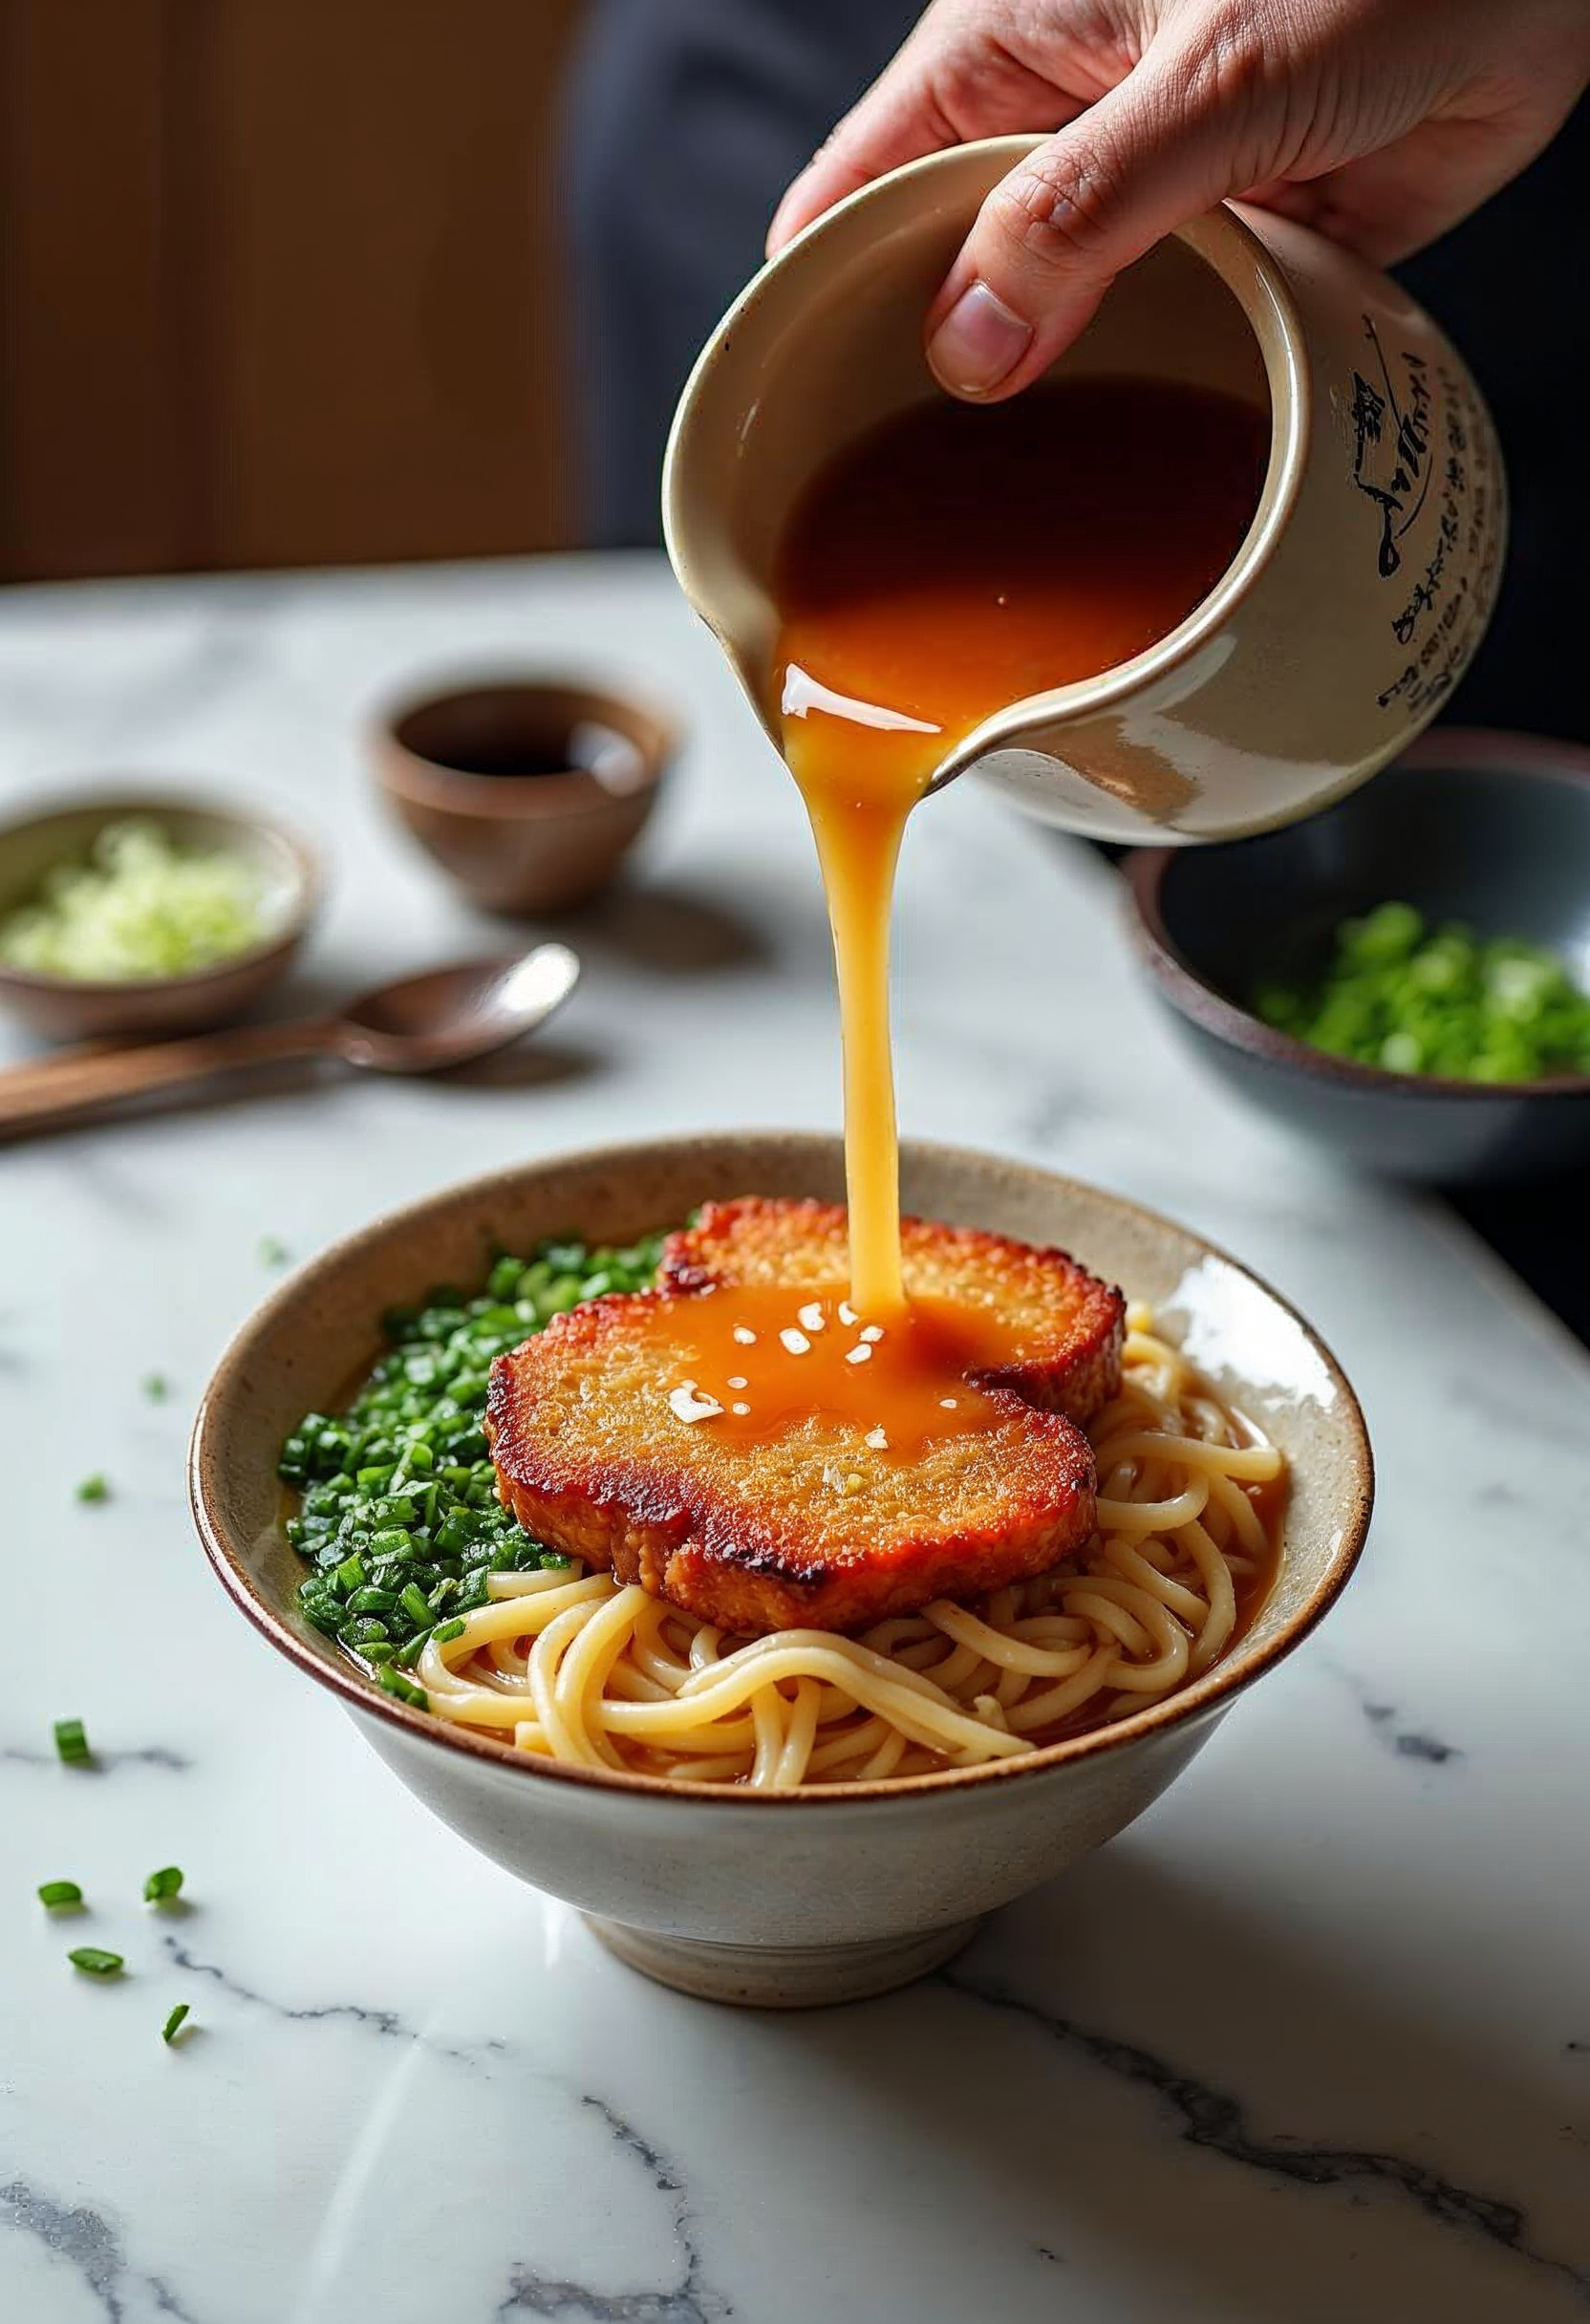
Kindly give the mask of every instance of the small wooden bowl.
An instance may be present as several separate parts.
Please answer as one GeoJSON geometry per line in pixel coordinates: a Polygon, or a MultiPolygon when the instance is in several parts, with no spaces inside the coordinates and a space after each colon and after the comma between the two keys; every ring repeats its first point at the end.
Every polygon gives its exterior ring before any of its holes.
{"type": "Polygon", "coordinates": [[[100,830],[109,824],[131,819],[155,821],[180,846],[226,850],[257,866],[266,883],[264,913],[269,933],[257,944],[210,966],[186,974],[137,979],[82,979],[34,973],[0,962],[0,1001],[38,1034],[58,1042],[116,1036],[160,1037],[202,1030],[236,1019],[284,972],[309,929],[321,886],[315,857],[297,836],[267,817],[202,800],[130,792],[101,795],[27,815],[0,828],[0,918],[29,898],[56,865],[85,859],[100,830]]]}
{"type": "Polygon", "coordinates": [[[650,816],[679,739],[674,721],[654,708],[581,685],[503,680],[434,696],[390,713],[377,727],[373,755],[377,785],[407,828],[476,902],[494,911],[517,915],[556,913],[589,900],[608,883],[650,816]]]}

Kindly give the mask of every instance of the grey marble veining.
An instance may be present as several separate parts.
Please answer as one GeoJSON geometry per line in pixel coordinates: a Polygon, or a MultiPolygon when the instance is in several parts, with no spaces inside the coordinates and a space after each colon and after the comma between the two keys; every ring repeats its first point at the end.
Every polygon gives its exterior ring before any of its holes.
{"type": "Polygon", "coordinates": [[[1230,1106],[1171,1044],[1128,963],[1108,872],[958,786],[925,809],[908,843],[898,934],[901,1105],[906,1129],[1046,1160],[1172,1211],[1254,1262],[1319,1322],[1364,1393],[1381,1466],[1381,1508],[1361,1575],[1320,1636],[1241,1705],[1166,1801],[1098,1859],[999,1918],[953,1969],[904,1995],[810,2017],[721,2013],[651,1987],[598,1951],[574,1917],[459,1847],[225,1603],[190,1539],[181,1465],[191,1405],[226,1336],[272,1282],[262,1237],[300,1259],[381,1208],[525,1153],[703,1124],[832,1124],[839,1097],[827,933],[799,808],[726,676],[651,558],[16,592],[0,601],[0,797],[19,800],[55,778],[154,774],[275,804],[327,850],[333,888],[290,1005],[500,940],[383,823],[361,768],[359,728],[380,699],[435,673],[521,659],[630,678],[679,701],[693,737],[629,899],[577,916],[587,980],[542,1044],[441,1088],[299,1072],[0,1152],[0,1409],[5,1420],[9,1655],[0,1701],[0,2314],[36,2324],[508,2324],[538,2317],[634,2324],[1018,2324],[1061,2314],[1081,2324],[1544,2324],[1590,2313],[1590,1882],[1582,1795],[1590,1733],[1590,1455],[1584,1359],[1440,1214],[1350,1179],[1230,1106]],[[127,1953],[118,1986],[74,1978],[64,1952],[87,1941],[127,1953]],[[189,1875],[182,1911],[144,1907],[143,1875],[175,1860],[189,1875]],[[61,1768],[49,1724],[84,1716],[99,1764],[61,1768]],[[42,1913],[35,1883],[64,1875],[89,1893],[71,1922],[42,1913]],[[168,2052],[159,2028],[182,1998],[193,2029],[168,2052]],[[104,1505],[72,1496],[90,1468],[111,1480],[104,1505]]]}

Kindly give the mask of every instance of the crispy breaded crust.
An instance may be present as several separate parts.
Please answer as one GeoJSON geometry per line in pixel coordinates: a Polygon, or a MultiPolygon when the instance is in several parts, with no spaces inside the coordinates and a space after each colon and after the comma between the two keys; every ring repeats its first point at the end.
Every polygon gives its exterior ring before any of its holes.
{"type": "MultiPolygon", "coordinates": [[[[1026,1403],[1085,1424],[1119,1388],[1125,1302],[1119,1290],[1099,1280],[1062,1249],[1026,1244],[983,1229],[950,1226],[908,1216],[901,1219],[902,1260],[908,1293],[996,1307],[1005,1323],[1033,1343],[1030,1360],[974,1377],[977,1385],[1015,1388],[1026,1403]]],[[[668,1237],[660,1256],[662,1284],[685,1292],[751,1281],[822,1285],[845,1281],[848,1270],[848,1221],[844,1207],[811,1200],[749,1196],[703,1206],[694,1225],[668,1237]]]]}
{"type": "Polygon", "coordinates": [[[775,1440],[746,1446],[674,1421],[666,1403],[676,1367],[640,1323],[663,1305],[715,1286],[756,1280],[807,1287],[845,1280],[845,1214],[829,1205],[756,1198],[707,1207],[695,1227],[669,1239],[658,1290],[601,1298],[565,1316],[493,1366],[486,1422],[503,1497],[531,1535],[727,1629],[747,1634],[786,1628],[858,1629],[942,1596],[967,1598],[1044,1569],[1085,1542],[1094,1525],[1092,1452],[1079,1427],[1118,1384],[1123,1302],[1067,1258],[979,1232],[905,1222],[906,1279],[911,1292],[996,1302],[1020,1324],[1032,1353],[1020,1366],[977,1380],[1001,1409],[993,1430],[935,1443],[909,1468],[870,1455],[858,1428],[815,1417],[775,1440]],[[836,1471],[864,1475],[866,1489],[846,1496],[831,1481],[836,1471]]]}

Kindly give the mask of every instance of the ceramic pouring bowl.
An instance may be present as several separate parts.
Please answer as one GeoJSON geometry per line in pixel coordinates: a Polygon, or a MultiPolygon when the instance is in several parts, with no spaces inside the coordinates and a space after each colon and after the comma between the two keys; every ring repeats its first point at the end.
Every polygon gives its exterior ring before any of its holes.
{"type": "Polygon", "coordinates": [[[155,822],[178,846],[233,853],[255,869],[261,883],[262,937],[245,951],[187,974],[126,979],[82,979],[34,973],[0,963],[0,1001],[38,1035],[56,1041],[122,1037],[157,1038],[204,1030],[241,1016],[287,969],[311,926],[321,885],[314,856],[293,833],[260,815],[216,803],[128,790],[32,813],[0,828],[0,915],[33,896],[46,873],[60,864],[85,861],[98,833],[109,824],[135,819],[155,822]]]}
{"type": "MultiPolygon", "coordinates": [[[[1124,272],[1057,374],[1179,380],[1230,393],[1271,414],[1271,459],[1259,504],[1238,555],[1204,604],[1153,648],[1099,677],[1009,704],[944,754],[938,782],[971,767],[1029,811],[1092,837],[1136,844],[1230,837],[1285,823],[1343,793],[1386,764],[1429,721],[1472,658],[1494,604],[1505,536],[1505,491],[1495,434],[1472,379],[1435,324],[1395,285],[1319,236],[1272,214],[1227,205],[1179,230],[1124,272]]],[[[777,549],[801,493],[834,453],[885,418],[937,393],[921,350],[927,306],[986,194],[1039,140],[1010,137],[943,151],[875,182],[817,221],[756,276],[709,340],[683,393],[670,441],[663,487],[666,544],[685,592],[719,638],[775,743],[769,678],[778,625],[771,587],[777,549]]],[[[1087,445],[1057,445],[1056,458],[1089,458],[1087,445]]]]}
{"type": "Polygon", "coordinates": [[[560,1229],[615,1241],[681,1219],[701,1200],[745,1193],[843,1196],[843,1160],[836,1138],[726,1132],[620,1148],[530,1164],[436,1194],[335,1245],[290,1280],[250,1320],[224,1357],[202,1401],[189,1454],[192,1502],[204,1549],[232,1600],[301,1678],[333,1690],[398,1777],[461,1836],[513,1873],[578,1905],[614,1953],[665,1983],[704,1997],[776,2007],[835,2001],[889,1990],[949,1958],[985,1913],[1050,1878],[1129,1824],[1184,1768],[1240,1693],[1288,1654],[1327,1609],[1349,1577],[1368,1526],[1373,1473],[1363,1419],[1348,1382],[1308,1325],[1258,1279],[1179,1226],[1076,1182],[972,1152],[919,1145],[904,1151],[902,1191],[909,1211],[1064,1245],[1158,1307],[1166,1326],[1282,1447],[1292,1467],[1290,1510],[1279,1579],[1255,1623],[1227,1659],[1183,1691],[1107,1729],[986,1768],[766,1795],[563,1766],[400,1705],[367,1681],[296,1609],[301,1565],[283,1537],[276,1460],[282,1439],[305,1409],[333,1402],[376,1352],[376,1317],[388,1304],[418,1299],[434,1281],[482,1279],[493,1242],[518,1249],[560,1229]]]}

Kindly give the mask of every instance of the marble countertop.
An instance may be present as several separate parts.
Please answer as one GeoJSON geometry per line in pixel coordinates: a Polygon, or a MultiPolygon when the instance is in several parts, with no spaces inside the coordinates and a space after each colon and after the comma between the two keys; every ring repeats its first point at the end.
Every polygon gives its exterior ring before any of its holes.
{"type": "Polygon", "coordinates": [[[826,931],[808,842],[786,780],[657,562],[643,558],[14,592],[0,599],[0,791],[8,803],[60,776],[155,772],[281,806],[328,850],[333,891],[292,1000],[485,947],[489,931],[380,818],[360,764],[359,722],[387,691],[460,666],[532,660],[641,680],[683,706],[693,736],[630,892],[575,922],[586,981],[540,1044],[453,1087],[299,1075],[0,1151],[0,1342],[8,1639],[0,1717],[0,2313],[25,2324],[510,2324],[518,2317],[652,2324],[1011,2324],[1060,2315],[1083,2324],[1545,2324],[1590,2313],[1589,1437],[1584,1357],[1434,1205],[1351,1180],[1234,1107],[1176,1049],[1128,966],[1108,871],[960,785],[926,807],[909,843],[898,920],[899,1066],[905,1128],[1048,1162],[1174,1212],[1274,1279],[1323,1329],[1363,1393],[1381,1461],[1381,1506],[1360,1577],[1320,1634],[1241,1705],[1168,1797],[1107,1851],[995,1921],[951,1970],[885,2001],[803,2017],[724,2012],[651,1986],[605,1956],[572,1915],[466,1851],[398,1787],[337,1710],[266,1648],[217,1590],[189,1530],[182,1461],[191,1407],[224,1341],[270,1283],[262,1237],[300,1259],[374,1214],[459,1176],[569,1145],[705,1124],[835,1124],[839,1076],[826,931]],[[183,1908],[155,1915],[138,1902],[146,1871],[173,1861],[188,1874],[183,1908]],[[78,1879],[93,1908],[68,1929],[37,1905],[36,1882],[78,1879]],[[62,1768],[49,1729],[64,1713],[87,1720],[97,1769],[62,1768]],[[128,1976],[99,1987],[65,1964],[81,1941],[125,1951],[128,1976]],[[160,2025],[185,1998],[194,2030],[168,2052],[160,2025]],[[81,1506],[73,1483],[96,1469],[111,1497],[81,1506]]]}

